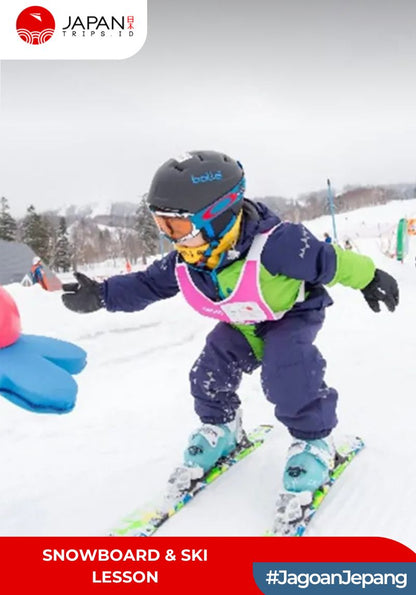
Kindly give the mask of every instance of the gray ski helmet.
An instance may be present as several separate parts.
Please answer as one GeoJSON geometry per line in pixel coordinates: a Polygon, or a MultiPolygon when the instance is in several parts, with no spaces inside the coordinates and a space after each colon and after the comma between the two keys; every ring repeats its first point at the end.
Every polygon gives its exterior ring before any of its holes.
{"type": "MultiPolygon", "coordinates": [[[[153,210],[162,210],[166,211],[195,213],[207,207],[234,188],[244,177],[244,172],[241,164],[224,153],[213,151],[190,151],[176,158],[170,159],[160,166],[153,178],[147,198],[148,205],[153,210]]],[[[242,201],[238,202],[238,211],[242,205],[242,201]]]]}

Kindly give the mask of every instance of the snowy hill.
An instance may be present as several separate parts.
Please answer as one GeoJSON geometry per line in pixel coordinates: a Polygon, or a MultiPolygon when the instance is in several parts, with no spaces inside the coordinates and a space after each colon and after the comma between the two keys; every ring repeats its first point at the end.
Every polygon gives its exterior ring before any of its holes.
{"type": "MultiPolygon", "coordinates": [[[[0,443],[2,478],[0,497],[0,535],[102,535],[121,517],[153,496],[161,488],[172,469],[179,461],[188,435],[198,425],[188,387],[188,372],[203,346],[205,336],[215,323],[194,313],[179,296],[134,314],[109,314],[103,310],[91,315],[75,315],[61,305],[59,293],[47,294],[37,287],[27,288],[12,284],[7,288],[19,304],[24,332],[43,334],[74,341],[87,350],[89,365],[79,377],[78,404],[73,412],[63,417],[30,414],[0,399],[0,443]]],[[[393,274],[400,283],[401,302],[396,314],[371,312],[360,293],[340,286],[329,290],[336,304],[327,310],[327,322],[316,342],[328,362],[327,381],[340,391],[338,433],[361,434],[367,446],[334,488],[324,506],[310,526],[309,535],[360,535],[389,537],[416,549],[416,524],[414,518],[416,483],[413,474],[415,456],[414,423],[416,408],[414,393],[414,355],[416,351],[416,333],[412,332],[416,298],[416,269],[410,260],[403,265],[385,257],[380,250],[380,226],[395,227],[399,218],[416,212],[416,200],[348,212],[337,217],[339,238],[350,237],[358,250],[373,257],[377,265],[393,274]]],[[[244,378],[240,391],[247,429],[259,423],[275,423],[275,428],[267,444],[223,477],[167,524],[160,535],[260,535],[269,526],[289,439],[286,430],[274,419],[273,409],[261,392],[258,372],[244,378]]],[[[307,226],[318,236],[331,229],[329,217],[312,221],[307,226]]]]}
{"type": "Polygon", "coordinates": [[[126,217],[133,216],[137,208],[137,203],[123,202],[116,202],[105,201],[79,205],[65,205],[55,212],[57,215],[73,219],[87,217],[93,219],[97,218],[126,217]]]}
{"type": "MultiPolygon", "coordinates": [[[[400,218],[414,218],[416,215],[416,198],[403,201],[393,201],[387,204],[374,207],[367,207],[348,212],[340,213],[336,215],[336,225],[338,234],[338,238],[341,242],[348,238],[352,240],[356,239],[359,241],[365,238],[377,240],[386,233],[396,227],[400,218]]],[[[308,223],[308,227],[318,236],[322,236],[325,231],[332,233],[331,222],[329,217],[321,217],[308,223]]]]}

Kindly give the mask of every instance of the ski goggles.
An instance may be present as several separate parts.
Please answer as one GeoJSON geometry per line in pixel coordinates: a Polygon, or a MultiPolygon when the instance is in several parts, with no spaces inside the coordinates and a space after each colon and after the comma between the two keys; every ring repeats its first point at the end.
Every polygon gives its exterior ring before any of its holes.
{"type": "Polygon", "coordinates": [[[195,237],[201,231],[194,224],[192,221],[192,215],[188,213],[183,213],[179,214],[175,213],[168,213],[161,211],[152,211],[154,219],[161,233],[170,240],[180,243],[195,237]]]}
{"type": "Polygon", "coordinates": [[[215,232],[211,224],[214,219],[243,199],[245,187],[245,181],[243,177],[242,180],[225,195],[221,197],[208,206],[195,213],[164,211],[154,207],[150,207],[154,219],[161,233],[170,240],[176,243],[182,243],[197,236],[202,230],[206,231],[208,237],[215,237],[215,232]]]}

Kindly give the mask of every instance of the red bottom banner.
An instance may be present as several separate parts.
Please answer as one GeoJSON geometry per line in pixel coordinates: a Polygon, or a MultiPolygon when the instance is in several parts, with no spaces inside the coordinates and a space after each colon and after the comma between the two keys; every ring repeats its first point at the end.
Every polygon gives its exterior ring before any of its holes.
{"type": "Polygon", "coordinates": [[[253,576],[253,566],[264,562],[271,566],[295,563],[301,573],[303,565],[310,567],[312,563],[321,563],[320,567],[334,563],[342,563],[348,573],[348,563],[394,563],[415,563],[416,554],[404,545],[390,539],[363,537],[330,538],[216,537],[157,537],[149,539],[142,538],[94,537],[2,537],[0,541],[0,592],[7,594],[11,593],[74,594],[74,589],[79,589],[79,594],[132,592],[191,595],[246,593],[262,593],[253,576]]]}

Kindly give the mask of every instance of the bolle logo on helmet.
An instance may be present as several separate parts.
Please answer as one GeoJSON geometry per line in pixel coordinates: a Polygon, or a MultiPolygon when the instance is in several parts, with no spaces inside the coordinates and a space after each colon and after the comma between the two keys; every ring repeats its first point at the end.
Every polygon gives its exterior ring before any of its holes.
{"type": "Polygon", "coordinates": [[[39,45],[45,43],[53,36],[55,29],[55,21],[53,16],[46,8],[39,6],[31,6],[22,11],[17,18],[16,25],[17,32],[20,38],[27,43],[33,45],[39,45]]]}
{"type": "Polygon", "coordinates": [[[194,184],[204,183],[209,182],[221,180],[223,179],[222,171],[218,170],[219,171],[213,172],[209,171],[199,176],[197,176],[191,175],[191,179],[194,184]]]}

